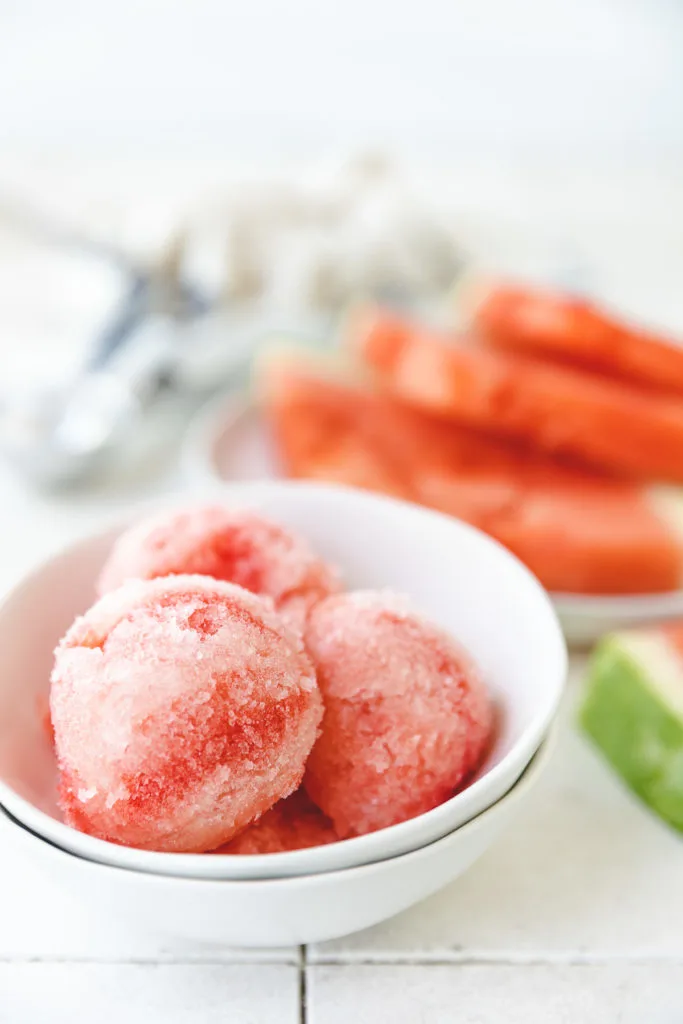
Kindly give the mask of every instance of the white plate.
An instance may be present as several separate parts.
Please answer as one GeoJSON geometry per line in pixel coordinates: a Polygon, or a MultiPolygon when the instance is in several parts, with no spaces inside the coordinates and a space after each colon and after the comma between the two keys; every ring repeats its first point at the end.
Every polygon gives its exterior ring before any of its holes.
{"type": "Polygon", "coordinates": [[[181,453],[182,469],[191,487],[208,487],[234,482],[281,478],[265,424],[259,410],[246,392],[233,392],[218,396],[204,406],[193,419],[186,432],[181,453]]]}
{"type": "Polygon", "coordinates": [[[326,560],[341,567],[349,587],[385,587],[408,594],[423,612],[464,644],[480,667],[498,707],[498,724],[491,752],[472,783],[439,806],[415,818],[371,834],[307,850],[258,856],[194,855],[150,852],[114,845],[74,830],[62,822],[55,799],[56,768],[52,745],[37,712],[38,701],[46,699],[54,647],[71,622],[93,600],[95,580],[117,531],[107,531],[81,541],[33,571],[5,600],[0,612],[0,802],[27,827],[64,849],[96,861],[152,872],[209,878],[262,878],[337,870],[404,853],[441,838],[490,806],[512,787],[536,751],[555,714],[566,677],[566,651],[557,619],[543,589],[523,565],[494,541],[468,525],[417,506],[351,489],[304,483],[263,481],[223,488],[225,501],[258,509],[284,525],[303,534],[326,560]]]}
{"type": "Polygon", "coordinates": [[[674,619],[683,617],[683,590],[666,593],[644,595],[601,597],[570,594],[552,594],[552,599],[568,643],[574,646],[588,646],[607,633],[632,627],[652,625],[674,619]]]}
{"type": "MultiPolygon", "coordinates": [[[[224,484],[229,481],[276,479],[280,474],[262,417],[248,394],[221,395],[205,406],[195,418],[187,431],[183,448],[183,466],[186,477],[193,486],[224,484]]],[[[635,626],[652,624],[683,617],[683,590],[664,593],[616,596],[601,596],[555,593],[551,597],[568,643],[578,647],[590,645],[606,633],[635,626]]]]}

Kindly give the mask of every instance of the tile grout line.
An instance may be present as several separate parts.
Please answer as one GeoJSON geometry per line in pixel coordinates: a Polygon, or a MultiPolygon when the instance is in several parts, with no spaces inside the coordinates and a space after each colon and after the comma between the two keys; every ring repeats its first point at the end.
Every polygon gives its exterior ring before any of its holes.
{"type": "Polygon", "coordinates": [[[558,955],[538,954],[518,957],[508,956],[499,957],[473,956],[419,956],[415,957],[386,955],[349,957],[321,957],[309,962],[311,967],[382,967],[386,966],[407,967],[457,967],[478,966],[501,967],[556,967],[628,965],[656,966],[663,965],[683,965],[683,955],[677,954],[659,956],[611,954],[596,955],[592,954],[558,955]]]}
{"type": "Polygon", "coordinates": [[[283,959],[247,957],[222,958],[218,957],[196,958],[163,958],[145,957],[120,959],[114,958],[68,957],[19,955],[21,956],[0,956],[0,966],[7,965],[33,964],[54,965],[135,967],[140,966],[156,967],[175,966],[199,967],[206,966],[271,966],[300,967],[300,959],[283,959]]]}
{"type": "Polygon", "coordinates": [[[303,944],[300,948],[299,975],[299,1024],[307,1024],[308,1015],[307,998],[307,984],[308,980],[307,975],[308,962],[307,953],[307,945],[303,944]]]}

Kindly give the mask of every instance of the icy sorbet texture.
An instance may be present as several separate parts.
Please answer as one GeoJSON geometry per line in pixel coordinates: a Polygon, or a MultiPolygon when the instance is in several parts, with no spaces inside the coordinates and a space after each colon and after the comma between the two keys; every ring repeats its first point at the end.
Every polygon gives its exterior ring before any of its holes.
{"type": "Polygon", "coordinates": [[[484,685],[468,656],[449,636],[414,613],[400,598],[388,593],[367,591],[343,594],[326,599],[313,609],[304,638],[315,667],[325,706],[322,732],[308,760],[304,784],[311,798],[331,819],[338,834],[343,837],[366,833],[401,822],[427,811],[449,798],[479,765],[486,750],[492,727],[492,707],[484,685]]]}
{"type": "Polygon", "coordinates": [[[451,637],[419,615],[404,599],[387,591],[342,592],[336,572],[299,537],[253,511],[211,505],[174,512],[130,528],[115,542],[98,580],[99,600],[73,624],[56,649],[49,706],[59,770],[61,808],[67,825],[104,840],[151,851],[234,855],[275,854],[318,846],[382,829],[431,810],[467,784],[486,756],[492,734],[492,704],[475,665],[451,637]]]}
{"type": "MultiPolygon", "coordinates": [[[[226,843],[299,786],[308,756],[318,733],[323,711],[315,674],[298,634],[290,630],[268,602],[238,586],[193,574],[128,583],[103,597],[75,623],[58,646],[52,679],[51,708],[61,780],[61,804],[66,821],[78,829],[106,840],[150,850],[186,852],[208,851],[226,843]]],[[[149,548],[140,542],[140,574],[153,575],[154,536],[159,538],[159,560],[167,547],[174,551],[171,533],[148,534],[149,548]]],[[[112,580],[117,562],[124,577],[123,554],[134,550],[130,540],[116,552],[106,577],[112,580]]],[[[272,584],[281,571],[262,571],[280,597],[287,592],[286,584],[272,584]]],[[[181,537],[176,548],[186,556],[191,544],[181,537]]],[[[195,567],[199,557],[184,559],[195,567]]],[[[214,534],[214,553],[221,550],[214,534]]]]}
{"type": "Polygon", "coordinates": [[[310,548],[306,540],[250,510],[213,506],[175,512],[140,523],[123,534],[116,543],[100,575],[98,590],[101,595],[116,588],[130,578],[148,579],[173,574],[199,574],[235,583],[252,592],[272,598],[276,608],[293,627],[302,628],[308,611],[320,599],[340,589],[336,575],[310,548]]]}
{"type": "Polygon", "coordinates": [[[303,789],[299,789],[290,797],[279,802],[259,820],[226,845],[218,849],[216,853],[236,855],[251,855],[286,852],[328,844],[335,841],[337,837],[330,820],[312,802],[303,789]]]}

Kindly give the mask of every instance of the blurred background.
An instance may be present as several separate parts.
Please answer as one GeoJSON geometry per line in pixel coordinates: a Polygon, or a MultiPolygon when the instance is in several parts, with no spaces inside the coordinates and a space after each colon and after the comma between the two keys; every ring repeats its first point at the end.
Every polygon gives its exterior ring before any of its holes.
{"type": "Polygon", "coordinates": [[[321,5],[309,0],[256,0],[249,4],[140,0],[115,4],[64,2],[57,8],[45,0],[5,0],[2,6],[3,141],[10,145],[67,149],[119,157],[221,155],[272,161],[307,158],[330,146],[349,149],[369,143],[386,145],[403,157],[451,161],[476,157],[561,164],[570,159],[607,162],[680,160],[683,144],[680,67],[681,9],[673,0],[513,0],[426,0],[421,4],[351,0],[343,5],[321,5]]]}
{"type": "MultiPolygon", "coordinates": [[[[683,6],[673,0],[430,0],[417,4],[365,0],[330,6],[307,0],[234,2],[121,0],[118,4],[5,0],[0,5],[0,339],[2,415],[0,481],[7,522],[20,522],[46,545],[75,531],[85,519],[160,491],[192,487],[186,432],[209,397],[241,387],[247,365],[264,338],[274,332],[327,339],[341,309],[359,295],[398,299],[436,318],[449,285],[469,264],[551,282],[619,308],[627,317],[683,336],[683,6]],[[81,388],[90,371],[104,370],[96,384],[81,388]]],[[[6,544],[8,565],[21,558],[11,538],[6,544]]]]}

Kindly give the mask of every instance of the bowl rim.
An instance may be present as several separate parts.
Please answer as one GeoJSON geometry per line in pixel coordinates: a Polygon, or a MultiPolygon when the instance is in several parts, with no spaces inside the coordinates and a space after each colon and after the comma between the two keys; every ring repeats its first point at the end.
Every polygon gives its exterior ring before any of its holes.
{"type": "MultiPolygon", "coordinates": [[[[211,487],[231,486],[234,482],[223,478],[218,471],[215,458],[215,447],[225,432],[231,430],[245,417],[259,409],[252,390],[245,386],[233,385],[210,398],[197,410],[186,428],[181,445],[180,466],[185,479],[198,486],[211,487]]],[[[675,590],[646,593],[618,594],[583,594],[579,592],[550,591],[550,596],[560,616],[588,616],[598,623],[615,619],[657,621],[683,615],[683,587],[675,590]]]]}
{"type": "MultiPolygon", "coordinates": [[[[533,574],[521,561],[498,542],[471,525],[439,512],[393,498],[343,486],[305,481],[264,480],[224,485],[199,497],[176,495],[149,502],[123,519],[113,518],[42,560],[17,582],[0,602],[0,614],[22,589],[33,581],[50,565],[69,554],[123,528],[145,511],[160,508],[189,507],[210,500],[234,500],[246,504],[258,501],[258,496],[281,492],[313,493],[331,500],[343,496],[369,505],[407,508],[427,522],[440,521],[496,551],[498,556],[513,563],[544,606],[551,635],[556,680],[552,697],[534,716],[508,752],[478,778],[438,806],[413,818],[368,834],[341,840],[328,845],[280,853],[253,855],[192,854],[151,851],[120,845],[80,832],[32,804],[0,777],[0,803],[18,820],[41,836],[71,851],[75,843],[84,856],[109,864],[156,872],[161,875],[221,879],[272,878],[330,870],[324,866],[342,850],[356,856],[356,863],[369,863],[382,857],[381,852],[362,854],[390,838],[404,837],[409,849],[416,849],[409,838],[417,823],[440,821],[455,804],[471,803],[488,789],[494,791],[524,748],[529,750],[513,781],[525,770],[554,718],[566,684],[568,669],[568,653],[558,618],[547,593],[533,574]],[[318,867],[308,867],[311,860],[318,867]]],[[[473,818],[486,807],[482,807],[470,814],[461,825],[473,818]]]]}
{"type": "Polygon", "coordinates": [[[145,880],[146,884],[161,886],[172,884],[191,887],[220,886],[223,891],[247,885],[252,891],[261,888],[267,891],[288,889],[296,891],[305,886],[319,888],[343,878],[375,876],[385,868],[427,859],[434,850],[447,845],[457,835],[474,833],[489,819],[527,795],[538,781],[550,762],[555,751],[559,730],[557,722],[553,722],[523,772],[503,796],[469,820],[446,834],[413,850],[358,865],[327,871],[281,877],[255,878],[216,878],[163,874],[134,867],[100,862],[70,851],[34,831],[0,804],[0,830],[14,828],[48,849],[50,855],[68,859],[77,863],[82,870],[113,872],[145,880]]]}

